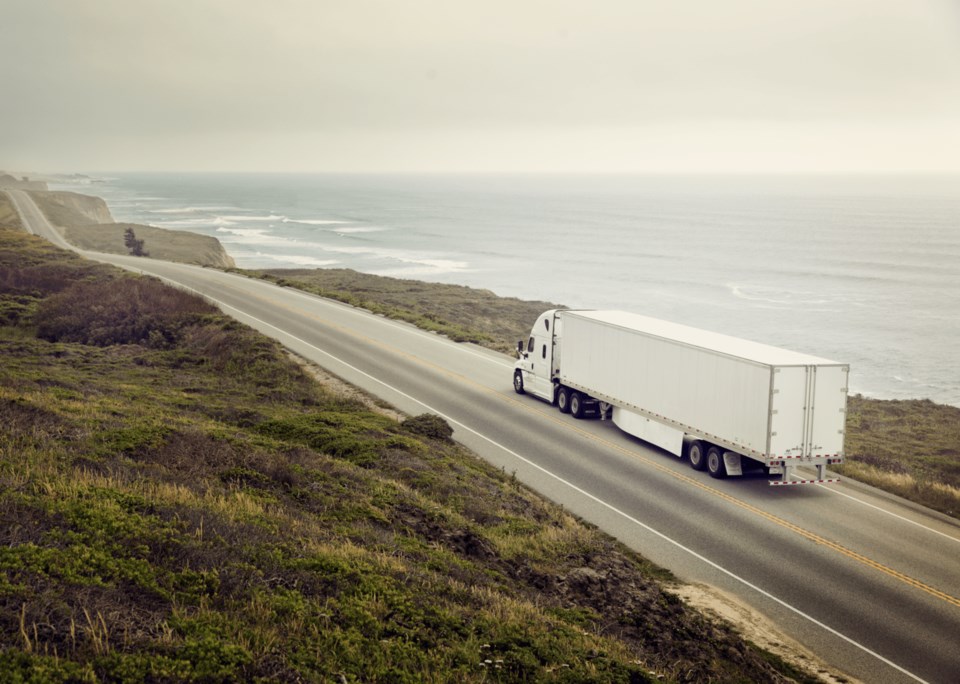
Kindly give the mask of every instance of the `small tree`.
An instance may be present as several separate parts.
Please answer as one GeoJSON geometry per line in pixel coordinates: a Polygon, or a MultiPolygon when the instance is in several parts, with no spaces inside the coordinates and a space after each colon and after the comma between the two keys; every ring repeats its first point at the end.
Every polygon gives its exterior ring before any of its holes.
{"type": "Polygon", "coordinates": [[[133,228],[129,225],[125,231],[124,238],[125,244],[131,255],[138,256],[149,256],[149,252],[144,251],[143,247],[144,241],[136,238],[133,228]]]}

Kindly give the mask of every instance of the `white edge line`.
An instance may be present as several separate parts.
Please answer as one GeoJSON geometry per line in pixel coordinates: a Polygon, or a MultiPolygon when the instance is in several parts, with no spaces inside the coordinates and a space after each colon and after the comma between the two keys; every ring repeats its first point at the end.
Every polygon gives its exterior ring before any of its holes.
{"type": "Polygon", "coordinates": [[[237,308],[205,295],[191,288],[173,283],[182,289],[188,290],[258,323],[273,329],[288,338],[317,351],[342,365],[442,417],[449,422],[488,442],[497,448],[532,467],[585,497],[691,555],[697,559],[808,621],[914,680],[923,684],[927,682],[888,659],[788,603],[739,576],[621,510],[475,430],[427,404],[300,338],[284,331],[280,328],[246,313],[237,308]]]}

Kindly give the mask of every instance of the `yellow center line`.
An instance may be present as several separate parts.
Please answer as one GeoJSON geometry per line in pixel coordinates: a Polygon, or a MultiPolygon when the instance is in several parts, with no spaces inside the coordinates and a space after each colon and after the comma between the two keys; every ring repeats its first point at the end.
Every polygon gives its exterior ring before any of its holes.
{"type": "Polygon", "coordinates": [[[476,388],[524,411],[537,414],[598,444],[640,461],[678,480],[691,485],[795,533],[808,540],[833,550],[855,561],[872,568],[954,606],[960,608],[960,599],[832,541],[733,496],[690,477],[641,454],[597,436],[553,413],[536,410],[527,402],[522,402],[499,391],[437,364],[351,330],[307,311],[292,308],[286,304],[260,297],[266,301],[297,314],[313,319],[346,335],[365,342],[451,378],[459,382],[476,388]]]}

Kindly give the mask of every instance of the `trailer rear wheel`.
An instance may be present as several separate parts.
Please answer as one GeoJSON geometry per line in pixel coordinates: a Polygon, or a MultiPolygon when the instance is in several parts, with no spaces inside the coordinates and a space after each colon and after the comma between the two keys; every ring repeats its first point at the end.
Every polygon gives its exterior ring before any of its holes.
{"type": "Polygon", "coordinates": [[[571,414],[574,418],[579,419],[583,418],[585,414],[583,396],[578,392],[575,391],[570,393],[569,401],[571,414]]]}
{"type": "Polygon", "coordinates": [[[708,473],[713,477],[719,479],[725,478],[727,474],[723,456],[723,450],[716,446],[712,446],[707,450],[706,464],[708,473]]]}
{"type": "Polygon", "coordinates": [[[520,370],[516,370],[514,376],[513,382],[514,388],[517,394],[525,394],[522,373],[520,370]]]}
{"type": "Polygon", "coordinates": [[[560,386],[557,391],[556,403],[558,408],[561,413],[570,413],[570,391],[567,387],[560,386]]]}
{"type": "Polygon", "coordinates": [[[694,470],[701,471],[706,470],[706,450],[704,445],[700,440],[691,442],[688,448],[688,457],[690,465],[694,470]]]}

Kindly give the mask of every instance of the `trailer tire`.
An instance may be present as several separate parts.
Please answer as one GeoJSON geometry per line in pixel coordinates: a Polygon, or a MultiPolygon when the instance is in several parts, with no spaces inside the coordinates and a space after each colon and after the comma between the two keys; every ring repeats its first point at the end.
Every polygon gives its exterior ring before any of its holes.
{"type": "Polygon", "coordinates": [[[702,471],[706,469],[706,448],[702,441],[697,440],[690,443],[688,449],[688,457],[691,468],[697,471],[702,471]]]}
{"type": "Polygon", "coordinates": [[[516,370],[514,374],[513,384],[516,393],[521,395],[525,394],[522,371],[516,370]]]}
{"type": "Polygon", "coordinates": [[[711,477],[718,479],[726,478],[727,473],[723,456],[723,450],[716,446],[712,446],[707,450],[706,464],[707,470],[711,477]]]}
{"type": "Polygon", "coordinates": [[[565,386],[560,386],[557,390],[556,401],[558,409],[561,413],[570,413],[570,391],[565,386]]]}
{"type": "Polygon", "coordinates": [[[571,415],[576,419],[582,419],[585,414],[584,402],[583,397],[579,392],[574,391],[570,393],[569,402],[571,415]]]}

